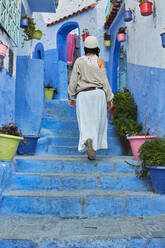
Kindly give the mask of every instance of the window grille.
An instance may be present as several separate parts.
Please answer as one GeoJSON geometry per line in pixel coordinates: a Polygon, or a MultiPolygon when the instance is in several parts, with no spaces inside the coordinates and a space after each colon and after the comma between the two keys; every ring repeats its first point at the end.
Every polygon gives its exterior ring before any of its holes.
{"type": "Polygon", "coordinates": [[[19,40],[20,20],[21,14],[21,0],[0,0],[0,24],[8,34],[17,46],[18,46],[19,40]]]}
{"type": "Polygon", "coordinates": [[[0,59],[0,69],[1,71],[4,67],[4,60],[2,59],[0,59]]]}
{"type": "Polygon", "coordinates": [[[9,60],[8,67],[8,71],[10,75],[13,75],[13,70],[14,60],[14,56],[13,52],[9,47],[9,60]]]}

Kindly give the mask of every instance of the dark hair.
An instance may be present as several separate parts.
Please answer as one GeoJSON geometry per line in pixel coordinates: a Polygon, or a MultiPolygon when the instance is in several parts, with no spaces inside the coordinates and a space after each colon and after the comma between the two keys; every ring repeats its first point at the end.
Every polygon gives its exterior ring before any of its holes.
{"type": "Polygon", "coordinates": [[[94,48],[90,48],[84,47],[85,55],[89,53],[96,54],[98,56],[99,56],[100,50],[98,47],[94,48]]]}

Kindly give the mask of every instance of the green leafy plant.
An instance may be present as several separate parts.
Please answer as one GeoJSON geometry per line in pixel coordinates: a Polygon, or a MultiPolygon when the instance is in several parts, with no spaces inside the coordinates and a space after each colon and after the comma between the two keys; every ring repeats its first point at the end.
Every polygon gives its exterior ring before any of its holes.
{"type": "Polygon", "coordinates": [[[139,3],[148,2],[148,0],[137,0],[139,3]]]}
{"type": "Polygon", "coordinates": [[[104,35],[104,40],[110,40],[110,34],[109,34],[105,32],[104,35]]]}
{"type": "Polygon", "coordinates": [[[165,166],[165,138],[157,138],[146,141],[140,148],[139,151],[139,156],[142,161],[137,165],[135,165],[129,164],[136,168],[136,170],[135,172],[137,177],[142,178],[147,176],[148,174],[149,168],[146,167],[149,166],[157,167],[161,166],[165,166]]]}
{"type": "Polygon", "coordinates": [[[11,135],[18,136],[22,137],[23,136],[21,131],[19,130],[18,129],[18,128],[13,122],[12,120],[8,125],[2,125],[2,127],[0,129],[0,133],[2,134],[6,134],[11,135]]]}
{"type": "Polygon", "coordinates": [[[117,132],[119,136],[125,136],[131,134],[138,134],[138,135],[142,133],[142,125],[137,122],[137,106],[135,102],[133,97],[129,91],[125,88],[123,91],[119,91],[116,93],[114,95],[113,103],[114,107],[116,110],[114,114],[112,124],[114,124],[117,132]]]}
{"type": "Polygon", "coordinates": [[[128,155],[132,155],[131,150],[129,142],[126,138],[126,136],[131,135],[142,135],[142,125],[137,122],[137,106],[132,95],[131,94],[128,89],[124,88],[123,91],[119,91],[116,93],[114,95],[113,103],[115,110],[113,117],[112,123],[115,127],[116,131],[120,138],[120,140],[124,148],[125,152],[128,155]]]}
{"type": "Polygon", "coordinates": [[[34,22],[34,18],[32,18],[26,14],[23,16],[21,17],[24,18],[28,18],[28,27],[24,29],[24,40],[27,41],[34,39],[34,34],[36,31],[40,31],[42,34],[42,31],[40,30],[36,30],[36,23],[34,22]]]}
{"type": "Polygon", "coordinates": [[[118,31],[118,33],[124,33],[125,35],[127,27],[120,27],[118,31]]]}
{"type": "Polygon", "coordinates": [[[58,92],[57,89],[52,86],[51,87],[51,83],[54,81],[50,80],[45,86],[45,88],[50,89],[54,89],[54,91],[57,95],[58,92]]]}

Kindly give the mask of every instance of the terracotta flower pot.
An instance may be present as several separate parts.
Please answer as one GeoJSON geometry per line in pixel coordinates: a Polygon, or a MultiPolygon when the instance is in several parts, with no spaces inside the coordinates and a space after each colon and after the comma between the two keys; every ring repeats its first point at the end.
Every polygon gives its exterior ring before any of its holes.
{"type": "Polygon", "coordinates": [[[139,152],[138,152],[142,144],[145,144],[143,143],[147,140],[150,140],[154,138],[156,138],[156,136],[131,136],[126,138],[129,140],[131,146],[132,152],[134,156],[135,161],[136,160],[140,160],[139,156],[139,152]]]}

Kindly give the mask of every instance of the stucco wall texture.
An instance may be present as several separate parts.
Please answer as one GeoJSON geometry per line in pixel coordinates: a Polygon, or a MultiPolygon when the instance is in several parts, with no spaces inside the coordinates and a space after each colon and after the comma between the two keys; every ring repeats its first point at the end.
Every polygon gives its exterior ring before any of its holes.
{"type": "Polygon", "coordinates": [[[164,14],[165,2],[162,0],[152,1],[154,7],[155,5],[155,10],[153,14],[149,16],[141,16],[140,11],[139,4],[135,1],[130,0],[126,0],[126,9],[130,8],[135,10],[135,21],[133,22],[127,23],[127,52],[128,66],[127,64],[128,81],[127,83],[128,87],[134,95],[136,102],[138,106],[138,120],[142,123],[144,128],[146,121],[146,127],[150,129],[150,134],[154,134],[162,137],[165,133],[165,117],[164,113],[165,105],[165,97],[164,99],[165,91],[165,49],[161,45],[161,40],[160,35],[163,31],[165,18],[164,19],[164,14]]]}

